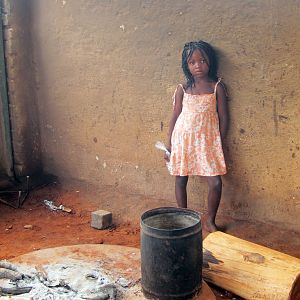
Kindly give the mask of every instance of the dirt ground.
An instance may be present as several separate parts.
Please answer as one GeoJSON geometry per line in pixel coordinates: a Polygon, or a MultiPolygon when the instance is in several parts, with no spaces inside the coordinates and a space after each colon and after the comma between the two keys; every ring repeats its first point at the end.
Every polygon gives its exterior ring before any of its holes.
{"type": "MultiPolygon", "coordinates": [[[[140,246],[140,238],[139,219],[142,212],[153,207],[164,206],[163,199],[151,199],[144,196],[117,191],[112,187],[106,187],[96,191],[89,186],[81,185],[63,185],[55,183],[42,188],[31,191],[29,195],[21,208],[15,209],[0,202],[0,259],[10,259],[25,253],[41,249],[66,245],[103,243],[136,247],[140,246]],[[90,227],[91,212],[99,209],[110,210],[113,214],[114,226],[106,230],[97,230],[90,227]],[[58,205],[62,204],[71,209],[71,213],[59,211],[52,211],[44,204],[43,200],[50,200],[58,205]]],[[[296,257],[300,258],[300,232],[284,230],[272,224],[237,220],[224,216],[218,216],[218,224],[225,229],[224,231],[235,236],[263,245],[296,257]]],[[[233,296],[223,290],[214,290],[220,299],[231,299],[233,296]]],[[[204,237],[208,234],[203,231],[204,237]]]]}

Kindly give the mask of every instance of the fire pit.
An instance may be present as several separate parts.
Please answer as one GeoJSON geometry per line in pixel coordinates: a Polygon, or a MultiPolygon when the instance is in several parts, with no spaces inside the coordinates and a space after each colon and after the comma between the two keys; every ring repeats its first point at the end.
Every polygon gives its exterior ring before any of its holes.
{"type": "MultiPolygon", "coordinates": [[[[12,280],[9,286],[4,286],[3,279],[0,279],[0,286],[4,287],[2,293],[9,288],[14,288],[15,291],[22,288],[28,288],[27,293],[22,293],[23,299],[101,299],[105,300],[109,299],[122,299],[126,300],[145,299],[140,284],[141,273],[140,272],[140,252],[137,248],[109,245],[89,245],[79,245],[60,247],[41,250],[33,252],[14,258],[11,262],[7,262],[7,267],[15,268],[22,276],[17,281],[12,280]]],[[[202,290],[196,299],[215,299],[213,294],[204,282],[202,290]]]]}

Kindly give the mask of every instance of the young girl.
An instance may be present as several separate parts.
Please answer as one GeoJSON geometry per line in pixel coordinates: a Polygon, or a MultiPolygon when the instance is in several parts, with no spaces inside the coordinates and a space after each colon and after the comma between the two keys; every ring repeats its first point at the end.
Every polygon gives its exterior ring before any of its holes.
{"type": "Polygon", "coordinates": [[[223,85],[217,77],[217,61],[214,49],[207,43],[203,41],[185,43],[182,55],[182,68],[187,81],[183,84],[178,85],[174,94],[173,107],[173,113],[169,124],[168,143],[167,148],[171,153],[170,157],[165,156],[165,160],[169,161],[171,175],[175,175],[175,194],[178,206],[183,208],[187,208],[187,193],[186,188],[189,175],[205,176],[207,180],[209,190],[208,197],[208,218],[204,225],[205,229],[211,232],[218,230],[215,223],[215,219],[221,198],[222,186],[221,175],[226,174],[226,168],[222,146],[224,142],[228,125],[228,116],[226,92],[223,85]]]}

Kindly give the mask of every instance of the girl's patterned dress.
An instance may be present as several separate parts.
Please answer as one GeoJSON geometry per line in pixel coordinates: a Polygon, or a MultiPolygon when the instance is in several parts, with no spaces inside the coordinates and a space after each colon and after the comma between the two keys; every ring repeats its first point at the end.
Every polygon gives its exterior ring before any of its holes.
{"type": "Polygon", "coordinates": [[[219,120],[217,111],[216,90],[219,81],[215,84],[214,94],[193,95],[186,93],[181,83],[177,88],[182,88],[184,93],[182,105],[182,111],[177,120],[171,138],[172,148],[169,166],[171,175],[182,176],[192,175],[211,176],[222,175],[226,173],[226,166],[224,158],[219,127],[219,120]]]}

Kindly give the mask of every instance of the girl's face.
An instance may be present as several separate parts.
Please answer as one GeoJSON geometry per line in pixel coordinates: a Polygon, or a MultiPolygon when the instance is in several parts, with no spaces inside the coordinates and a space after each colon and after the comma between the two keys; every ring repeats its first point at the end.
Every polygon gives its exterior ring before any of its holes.
{"type": "Polygon", "coordinates": [[[200,50],[196,49],[188,60],[188,67],[190,72],[194,78],[205,78],[208,76],[209,68],[209,63],[207,58],[206,55],[202,54],[200,50]]]}

